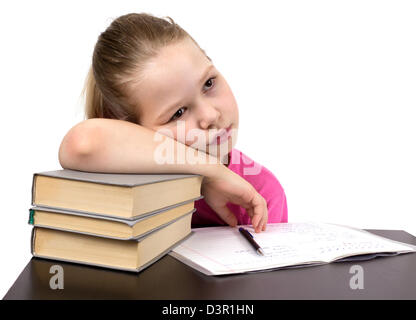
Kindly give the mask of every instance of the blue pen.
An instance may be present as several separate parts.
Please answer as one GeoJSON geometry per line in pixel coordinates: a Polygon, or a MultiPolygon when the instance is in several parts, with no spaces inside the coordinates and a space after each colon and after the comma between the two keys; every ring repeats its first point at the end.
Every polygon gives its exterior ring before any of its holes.
{"type": "Polygon", "coordinates": [[[241,228],[240,226],[239,231],[249,242],[254,248],[259,255],[263,255],[264,257],[264,252],[261,247],[257,244],[253,237],[251,233],[242,227],[241,228]]]}

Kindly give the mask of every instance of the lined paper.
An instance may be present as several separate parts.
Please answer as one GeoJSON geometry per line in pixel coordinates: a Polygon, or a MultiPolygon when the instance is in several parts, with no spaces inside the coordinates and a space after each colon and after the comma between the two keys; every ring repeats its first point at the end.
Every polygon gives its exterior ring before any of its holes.
{"type": "Polygon", "coordinates": [[[258,255],[246,239],[239,233],[238,228],[233,228],[226,226],[193,229],[194,233],[191,237],[172,250],[170,255],[196,269],[206,274],[211,275],[229,274],[272,269],[290,266],[319,264],[328,263],[341,258],[363,254],[386,253],[395,253],[416,252],[416,247],[377,236],[365,231],[344,226],[313,222],[309,223],[282,223],[268,224],[267,230],[256,234],[251,226],[243,226],[253,234],[255,240],[264,250],[265,256],[258,255]]]}

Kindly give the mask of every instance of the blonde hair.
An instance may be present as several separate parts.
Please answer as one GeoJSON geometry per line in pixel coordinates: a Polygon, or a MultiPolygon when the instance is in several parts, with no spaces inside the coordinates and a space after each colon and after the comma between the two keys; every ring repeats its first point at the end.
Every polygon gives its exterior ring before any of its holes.
{"type": "Polygon", "coordinates": [[[119,17],[113,21],[107,29],[99,36],[93,52],[92,63],[86,78],[82,94],[85,98],[85,115],[86,119],[95,118],[107,118],[124,120],[139,124],[139,120],[133,106],[128,97],[129,85],[137,80],[146,63],[158,54],[159,50],[165,46],[176,43],[189,38],[204,52],[190,35],[170,18],[166,17],[169,21],[146,13],[131,13],[119,17]]]}

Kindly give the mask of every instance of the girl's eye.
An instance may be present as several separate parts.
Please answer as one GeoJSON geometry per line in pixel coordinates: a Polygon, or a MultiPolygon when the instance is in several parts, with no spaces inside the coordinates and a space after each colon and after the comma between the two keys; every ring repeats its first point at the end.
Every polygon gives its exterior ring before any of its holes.
{"type": "MultiPolygon", "coordinates": [[[[181,107],[181,108],[177,110],[175,114],[173,115],[169,121],[170,122],[175,120],[181,117],[185,111],[181,111],[184,109],[188,109],[185,107],[181,107]]],[[[216,77],[211,77],[213,78],[209,78],[205,83],[204,87],[206,87],[207,85],[208,89],[206,90],[209,90],[213,88],[214,86],[216,77]]]]}
{"type": "Polygon", "coordinates": [[[216,77],[213,77],[209,79],[205,82],[205,86],[208,86],[208,89],[210,89],[214,86],[215,80],[216,77]]]}
{"type": "Polygon", "coordinates": [[[170,120],[171,121],[176,120],[176,119],[181,117],[183,115],[184,111],[181,110],[186,109],[186,107],[181,107],[181,108],[177,110],[175,114],[174,114],[170,120]]]}

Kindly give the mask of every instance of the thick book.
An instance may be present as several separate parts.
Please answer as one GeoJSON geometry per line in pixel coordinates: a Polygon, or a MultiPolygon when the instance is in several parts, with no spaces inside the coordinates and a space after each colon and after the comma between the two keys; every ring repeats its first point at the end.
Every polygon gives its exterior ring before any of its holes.
{"type": "Polygon", "coordinates": [[[147,267],[165,255],[176,245],[185,239],[191,234],[191,214],[188,214],[161,228],[145,236],[135,240],[120,240],[94,236],[78,233],[39,227],[33,227],[31,245],[31,251],[33,256],[42,258],[83,264],[115,269],[138,272],[147,267]]]}
{"type": "Polygon", "coordinates": [[[110,238],[124,240],[130,240],[139,238],[187,214],[195,212],[194,205],[196,199],[181,203],[148,215],[131,220],[100,215],[43,207],[33,207],[29,209],[29,219],[28,223],[36,227],[41,227],[69,231],[110,238]]]}
{"type": "Polygon", "coordinates": [[[192,236],[172,250],[171,256],[207,275],[217,275],[274,270],[282,268],[288,268],[301,267],[324,264],[334,262],[367,260],[380,256],[388,256],[416,252],[416,246],[395,241],[372,234],[366,231],[346,226],[322,223],[276,223],[267,225],[267,230],[260,233],[254,233],[251,226],[245,226],[251,233],[258,244],[264,251],[264,256],[259,255],[249,242],[239,233],[238,228],[224,227],[216,227],[194,228],[192,236]]]}
{"type": "Polygon", "coordinates": [[[128,174],[96,173],[65,169],[52,171],[34,173],[32,183],[32,206],[47,207],[102,215],[133,220],[138,217],[152,214],[160,210],[201,196],[201,187],[203,176],[194,174],[128,174]]]}

